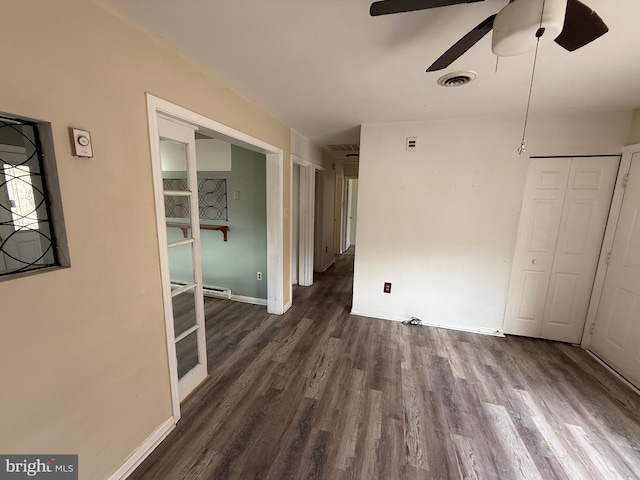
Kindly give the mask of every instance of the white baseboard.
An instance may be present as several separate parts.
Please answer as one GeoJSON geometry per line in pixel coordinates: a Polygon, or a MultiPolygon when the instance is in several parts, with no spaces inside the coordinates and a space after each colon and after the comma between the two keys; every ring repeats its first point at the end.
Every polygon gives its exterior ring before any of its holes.
{"type": "MultiPolygon", "coordinates": [[[[501,328],[491,329],[493,328],[480,327],[480,328],[457,324],[445,324],[422,319],[422,326],[427,326],[467,332],[502,337],[504,337],[504,333],[501,328]]],[[[412,318],[405,315],[394,314],[387,312],[376,312],[357,310],[352,309],[351,314],[360,316],[401,322],[412,318]]]]}
{"type": "Polygon", "coordinates": [[[155,449],[168,435],[175,427],[174,417],[172,416],[158,427],[132,454],[107,480],[123,480],[127,478],[155,449]]]}
{"type": "Polygon", "coordinates": [[[335,259],[333,258],[320,270],[319,271],[320,273],[324,272],[329,268],[335,263],[335,259]]]}
{"type": "Polygon", "coordinates": [[[238,302],[254,304],[258,305],[267,306],[267,299],[265,299],[253,297],[244,296],[232,294],[230,299],[233,301],[237,301],[238,302]]]}
{"type": "Polygon", "coordinates": [[[205,287],[203,293],[205,297],[210,297],[215,298],[226,299],[243,303],[247,303],[265,306],[267,305],[267,300],[265,299],[232,294],[230,290],[226,288],[224,292],[212,290],[205,287]]]}
{"type": "Polygon", "coordinates": [[[594,353],[587,349],[584,349],[585,351],[606,369],[616,377],[623,383],[637,394],[640,395],[640,388],[637,387],[605,362],[594,353]]]}
{"type": "Polygon", "coordinates": [[[291,308],[292,304],[292,300],[289,301],[289,302],[284,305],[283,310],[283,314],[285,313],[291,308]]]}

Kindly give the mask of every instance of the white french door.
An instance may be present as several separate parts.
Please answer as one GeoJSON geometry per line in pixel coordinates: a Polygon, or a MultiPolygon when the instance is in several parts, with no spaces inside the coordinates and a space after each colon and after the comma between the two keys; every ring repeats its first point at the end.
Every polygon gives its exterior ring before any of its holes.
{"type": "Polygon", "coordinates": [[[609,258],[604,285],[589,349],[630,381],[640,388],[640,152],[632,154],[631,164],[611,251],[609,258]]]}
{"type": "Polygon", "coordinates": [[[595,275],[619,163],[619,157],[586,157],[582,158],[545,158],[531,159],[526,184],[504,326],[505,333],[543,338],[573,343],[580,342],[584,328],[595,275]]]}
{"type": "Polygon", "coordinates": [[[200,246],[200,238],[195,139],[194,129],[158,117],[159,146],[162,169],[162,184],[155,187],[162,193],[163,216],[167,226],[167,239],[163,274],[166,320],[173,325],[173,340],[175,349],[179,396],[181,401],[207,377],[206,340],[200,246]]]}

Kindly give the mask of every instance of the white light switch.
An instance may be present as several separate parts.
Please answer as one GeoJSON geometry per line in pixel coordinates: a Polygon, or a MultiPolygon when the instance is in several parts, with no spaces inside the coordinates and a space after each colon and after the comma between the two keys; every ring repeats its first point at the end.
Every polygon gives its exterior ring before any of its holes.
{"type": "Polygon", "coordinates": [[[240,192],[238,191],[234,191],[233,194],[233,199],[235,200],[239,200],[240,198],[240,192]]]}
{"type": "Polygon", "coordinates": [[[90,132],[82,130],[76,129],[72,129],[73,139],[74,155],[80,157],[84,157],[89,158],[93,157],[92,146],[91,141],[90,132]]]}

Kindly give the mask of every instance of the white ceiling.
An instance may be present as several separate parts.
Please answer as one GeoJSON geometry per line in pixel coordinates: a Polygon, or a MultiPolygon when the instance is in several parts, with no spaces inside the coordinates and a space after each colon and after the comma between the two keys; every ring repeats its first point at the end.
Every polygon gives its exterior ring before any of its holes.
{"type": "MultiPolygon", "coordinates": [[[[495,0],[371,18],[368,0],[104,0],[213,72],[227,84],[266,109],[302,134],[321,144],[358,143],[361,123],[425,120],[505,114],[524,114],[534,54],[501,58],[497,74],[488,35],[449,68],[440,72],[425,73],[425,69],[461,36],[507,4],[507,0],[495,0]],[[435,81],[443,74],[454,70],[472,70],[478,73],[477,81],[461,88],[442,88],[435,81]]],[[[610,29],[609,33],[578,51],[568,52],[553,43],[540,48],[531,108],[533,113],[601,109],[630,109],[640,107],[640,2],[636,0],[581,0],[598,12],[610,29]]]]}

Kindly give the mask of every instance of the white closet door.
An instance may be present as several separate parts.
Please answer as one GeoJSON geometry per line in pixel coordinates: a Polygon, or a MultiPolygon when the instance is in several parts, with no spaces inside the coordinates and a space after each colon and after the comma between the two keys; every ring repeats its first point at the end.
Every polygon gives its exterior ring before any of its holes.
{"type": "Polygon", "coordinates": [[[546,158],[544,159],[531,159],[525,187],[525,194],[521,214],[504,327],[505,333],[528,336],[539,336],[543,317],[547,290],[550,277],[561,218],[567,182],[571,166],[571,158],[546,158]]]}
{"type": "Polygon", "coordinates": [[[619,157],[589,157],[585,158],[562,158],[532,159],[526,185],[510,290],[509,302],[505,319],[505,333],[543,338],[573,343],[580,342],[584,326],[619,162],[619,157]]]}
{"type": "Polygon", "coordinates": [[[619,217],[610,259],[591,341],[589,349],[640,388],[640,153],[635,153],[633,157],[619,217]]]}
{"type": "Polygon", "coordinates": [[[564,203],[562,216],[541,328],[539,337],[579,344],[583,332],[607,219],[609,211],[619,163],[619,157],[594,157],[575,159],[572,163],[564,203]]]}

